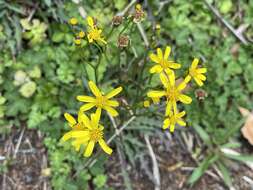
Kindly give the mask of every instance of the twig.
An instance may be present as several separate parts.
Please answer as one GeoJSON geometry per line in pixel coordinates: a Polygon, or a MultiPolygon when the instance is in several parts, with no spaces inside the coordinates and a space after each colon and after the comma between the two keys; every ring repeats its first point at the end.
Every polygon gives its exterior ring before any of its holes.
{"type": "Polygon", "coordinates": [[[127,171],[126,170],[126,162],[123,156],[123,154],[121,150],[121,147],[119,147],[123,145],[120,144],[118,145],[117,146],[117,150],[119,157],[121,166],[121,170],[122,174],[126,189],[128,190],[132,190],[131,182],[127,171]]]}
{"type": "Polygon", "coordinates": [[[144,137],[145,140],[149,151],[150,156],[152,160],[153,168],[153,173],[155,186],[155,190],[160,190],[161,183],[160,182],[160,176],[159,169],[155,154],[150,143],[149,138],[147,134],[145,134],[144,137]]]}
{"type": "Polygon", "coordinates": [[[18,142],[15,148],[13,157],[15,160],[16,156],[16,155],[19,149],[24,133],[25,129],[24,127],[19,137],[18,142]]]}
{"type": "Polygon", "coordinates": [[[211,5],[207,0],[205,0],[205,3],[209,9],[213,12],[218,19],[235,35],[236,39],[237,37],[244,45],[248,45],[248,43],[246,39],[244,37],[240,31],[239,29],[239,31],[233,28],[221,15],[216,8],[211,5]]]}
{"type": "Polygon", "coordinates": [[[129,10],[137,1],[138,0],[132,0],[125,8],[122,12],[117,13],[117,16],[124,16],[129,10]]]}
{"type": "MultiPolygon", "coordinates": [[[[135,118],[137,117],[133,116],[120,128],[119,127],[118,133],[120,134],[135,118]]],[[[114,139],[117,135],[115,132],[107,142],[109,145],[113,139],[114,141],[114,139]]]]}
{"type": "Polygon", "coordinates": [[[141,24],[141,23],[138,22],[137,25],[139,31],[143,39],[144,43],[146,47],[149,47],[149,42],[147,38],[146,34],[141,24]]]}
{"type": "Polygon", "coordinates": [[[108,113],[106,114],[108,115],[110,120],[112,124],[115,129],[116,136],[117,135],[119,135],[119,133],[115,119],[108,113]]]}

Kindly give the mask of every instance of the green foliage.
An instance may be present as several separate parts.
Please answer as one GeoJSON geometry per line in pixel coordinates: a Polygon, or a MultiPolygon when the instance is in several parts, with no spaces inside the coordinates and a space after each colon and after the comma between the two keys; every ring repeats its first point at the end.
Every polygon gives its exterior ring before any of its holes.
{"type": "MultiPolygon", "coordinates": [[[[204,158],[189,179],[189,183],[194,184],[205,172],[208,168],[215,164],[220,171],[226,184],[231,187],[232,182],[226,160],[242,161],[253,160],[251,156],[226,154],[221,151],[222,148],[237,148],[241,145],[232,141],[239,136],[238,132],[242,123],[240,114],[237,110],[238,105],[251,109],[253,105],[252,97],[253,89],[253,64],[252,48],[241,45],[239,41],[219,23],[214,15],[210,12],[202,1],[174,0],[161,8],[159,1],[147,1],[150,9],[143,8],[152,15],[142,24],[151,45],[146,49],[138,29],[135,24],[129,24],[126,31],[122,25],[111,31],[111,20],[115,13],[123,10],[129,1],[124,0],[106,1],[82,1],[78,4],[69,1],[62,1],[40,0],[36,6],[40,7],[28,21],[29,15],[23,11],[30,7],[23,2],[15,1],[0,1],[0,133],[7,133],[11,125],[18,127],[25,122],[29,128],[40,130],[45,133],[46,137],[44,141],[48,151],[50,166],[52,172],[51,180],[53,188],[59,190],[72,190],[87,189],[91,182],[96,189],[107,189],[107,177],[104,165],[106,158],[101,156],[93,167],[83,169],[83,165],[88,161],[71,149],[71,144],[60,144],[59,140],[67,126],[62,116],[65,111],[73,113],[80,106],[75,99],[76,95],[88,94],[87,80],[97,80],[104,91],[109,91],[109,87],[119,84],[124,87],[123,99],[127,99],[130,108],[122,104],[119,124],[130,117],[129,108],[138,116],[135,121],[128,126],[121,140],[116,142],[121,143],[124,155],[134,166],[137,159],[142,156],[144,146],[139,137],[143,133],[149,133],[160,127],[162,122],[157,109],[152,105],[149,112],[142,108],[142,103],[135,104],[144,100],[149,87],[157,87],[159,78],[150,78],[148,72],[151,65],[149,61],[142,65],[144,59],[158,46],[164,47],[170,44],[173,48],[172,58],[182,64],[183,70],[188,67],[193,57],[202,57],[201,64],[208,68],[207,83],[202,89],[209,95],[203,100],[194,100],[191,106],[186,107],[188,125],[193,128],[203,141],[206,149],[204,158]],[[102,48],[102,52],[110,52],[102,56],[98,66],[100,48],[93,45],[83,44],[86,48],[78,47],[73,44],[75,33],[66,23],[70,17],[77,17],[81,24],[85,22],[78,12],[81,5],[88,14],[97,18],[100,27],[105,27],[105,36],[110,35],[108,49],[102,48]],[[121,49],[117,47],[117,38],[121,31],[131,39],[129,48],[121,49]],[[158,23],[162,26],[159,32],[153,30],[153,25],[158,23]]],[[[236,9],[231,0],[211,1],[235,29],[242,23],[253,25],[253,2],[240,3],[240,7],[244,13],[244,17],[232,19],[236,9]]],[[[249,26],[245,35],[252,38],[253,32],[249,26]]],[[[0,170],[5,171],[6,167],[2,166],[0,170]]],[[[110,122],[106,121],[106,125],[110,126],[110,122]]]]}

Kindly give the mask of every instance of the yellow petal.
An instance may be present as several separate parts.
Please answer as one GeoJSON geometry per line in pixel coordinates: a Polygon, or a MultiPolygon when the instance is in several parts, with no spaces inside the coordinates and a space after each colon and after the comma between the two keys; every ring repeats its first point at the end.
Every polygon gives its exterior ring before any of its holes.
{"type": "Polygon", "coordinates": [[[191,97],[188,96],[183,94],[180,94],[179,97],[178,97],[181,102],[185,104],[190,104],[192,101],[191,97]]]}
{"type": "Polygon", "coordinates": [[[157,55],[156,55],[152,53],[152,54],[149,55],[149,57],[153,62],[158,63],[160,62],[160,60],[157,55]]]}
{"type": "Polygon", "coordinates": [[[81,111],[79,111],[78,114],[78,121],[79,123],[83,123],[86,127],[90,129],[91,128],[91,124],[89,119],[86,114],[85,114],[81,111]]]}
{"type": "Polygon", "coordinates": [[[88,42],[91,43],[93,42],[93,39],[90,34],[87,35],[88,39],[88,42]]]}
{"type": "Polygon", "coordinates": [[[96,105],[93,103],[88,103],[86,104],[85,104],[82,106],[80,108],[81,111],[86,111],[94,107],[96,105]]]}
{"type": "Polygon", "coordinates": [[[103,109],[105,109],[110,115],[114,117],[117,116],[118,116],[118,112],[113,108],[109,106],[104,106],[103,109]]]}
{"type": "Polygon", "coordinates": [[[172,111],[171,112],[172,104],[170,100],[169,102],[167,102],[165,114],[165,116],[167,116],[171,115],[172,111]]]}
{"type": "Polygon", "coordinates": [[[161,49],[162,48],[157,48],[157,55],[160,60],[163,60],[163,53],[161,49]]]}
{"type": "Polygon", "coordinates": [[[172,101],[172,104],[174,113],[177,113],[177,105],[176,101],[172,101]]]}
{"type": "Polygon", "coordinates": [[[106,95],[106,98],[110,99],[111,98],[115,96],[120,93],[123,89],[122,87],[119,87],[115,89],[110,92],[106,95]]]}
{"type": "Polygon", "coordinates": [[[170,125],[170,132],[172,132],[173,134],[175,127],[175,125],[170,125]]]}
{"type": "Polygon", "coordinates": [[[168,77],[169,77],[169,81],[171,86],[174,86],[175,84],[175,76],[174,72],[171,72],[168,77]]]}
{"type": "Polygon", "coordinates": [[[164,60],[167,60],[169,57],[171,51],[171,47],[167,46],[166,47],[164,55],[164,60]]]}
{"type": "Polygon", "coordinates": [[[169,67],[174,69],[178,69],[181,68],[181,64],[176,63],[172,62],[173,63],[169,63],[169,67]]]}
{"type": "Polygon", "coordinates": [[[89,82],[88,84],[92,92],[96,97],[101,96],[102,96],[102,94],[94,82],[90,81],[89,82]]]}
{"type": "Polygon", "coordinates": [[[156,73],[161,73],[163,69],[160,65],[156,65],[152,67],[151,67],[149,71],[151,74],[156,73]]]}
{"type": "Polygon", "coordinates": [[[85,138],[89,137],[89,132],[84,130],[82,131],[72,131],[71,134],[71,138],[85,138]]]}
{"type": "Polygon", "coordinates": [[[183,111],[177,114],[178,119],[179,118],[182,118],[186,113],[187,112],[183,111]]]}
{"type": "Polygon", "coordinates": [[[62,140],[59,140],[64,142],[70,139],[72,137],[71,133],[72,135],[72,131],[65,133],[61,139],[62,140]]]}
{"type": "Polygon", "coordinates": [[[200,68],[196,70],[198,74],[199,72],[199,74],[206,73],[207,72],[207,68],[200,68]]]}
{"type": "Polygon", "coordinates": [[[187,84],[184,80],[183,82],[182,82],[177,86],[177,90],[180,91],[181,91],[186,88],[187,84]]]}
{"type": "Polygon", "coordinates": [[[182,120],[177,120],[177,123],[181,126],[186,126],[186,123],[182,120]]]}
{"type": "Polygon", "coordinates": [[[93,151],[95,143],[94,141],[90,141],[87,146],[85,151],[84,154],[85,157],[90,157],[93,151]]]}
{"type": "Polygon", "coordinates": [[[69,122],[70,126],[72,126],[76,124],[76,121],[74,117],[68,113],[64,113],[64,115],[65,119],[69,122]]]}
{"type": "Polygon", "coordinates": [[[110,155],[112,153],[112,149],[106,144],[106,142],[102,139],[98,141],[99,143],[99,144],[104,151],[105,152],[110,155]]]}
{"type": "Polygon", "coordinates": [[[184,80],[185,83],[189,83],[191,79],[191,76],[189,75],[188,74],[184,80]]]}
{"type": "Polygon", "coordinates": [[[74,141],[73,140],[71,144],[73,145],[71,146],[74,146],[76,151],[79,151],[82,144],[85,145],[87,145],[87,141],[90,139],[86,138],[84,139],[78,139],[74,141]]]}
{"type": "Polygon", "coordinates": [[[194,59],[192,63],[191,68],[193,69],[197,68],[199,60],[200,59],[194,58],[194,59]]]}
{"type": "Polygon", "coordinates": [[[206,79],[206,76],[202,75],[204,74],[200,74],[196,76],[198,77],[197,78],[203,81],[207,80],[206,79]]]}
{"type": "Polygon", "coordinates": [[[100,113],[98,112],[94,113],[96,114],[91,114],[91,118],[92,126],[93,128],[97,128],[100,120],[100,113]]]}
{"type": "Polygon", "coordinates": [[[166,92],[164,91],[151,91],[147,93],[147,96],[151,98],[159,98],[163,96],[165,96],[166,92]]]}
{"type": "Polygon", "coordinates": [[[203,82],[199,79],[196,77],[194,77],[195,82],[200,86],[203,86],[203,82]]]}
{"type": "Polygon", "coordinates": [[[119,105],[119,102],[114,100],[107,100],[106,103],[107,106],[116,107],[120,106],[119,105]]]}
{"type": "Polygon", "coordinates": [[[98,107],[95,113],[96,117],[100,117],[99,118],[101,117],[102,108],[98,107]]]}
{"type": "Polygon", "coordinates": [[[160,75],[160,79],[165,88],[168,88],[169,84],[168,76],[166,74],[162,73],[160,75]]]}
{"type": "Polygon", "coordinates": [[[76,99],[82,102],[90,102],[88,103],[92,102],[95,102],[96,99],[92,97],[88,96],[77,96],[76,99]]]}
{"type": "Polygon", "coordinates": [[[154,104],[158,104],[160,102],[160,98],[151,98],[154,104]]]}
{"type": "Polygon", "coordinates": [[[92,17],[88,16],[87,19],[88,24],[90,27],[94,27],[94,22],[92,17]]]}
{"type": "Polygon", "coordinates": [[[168,117],[166,120],[165,118],[163,125],[163,129],[167,129],[169,127],[170,123],[170,119],[168,117]]]}

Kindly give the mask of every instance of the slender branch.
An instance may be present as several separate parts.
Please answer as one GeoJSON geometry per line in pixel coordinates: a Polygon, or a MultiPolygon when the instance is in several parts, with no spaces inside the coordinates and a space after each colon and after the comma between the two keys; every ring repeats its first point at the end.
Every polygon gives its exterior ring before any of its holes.
{"type": "Polygon", "coordinates": [[[149,47],[149,42],[145,32],[141,24],[141,23],[138,22],[137,25],[139,31],[143,39],[144,43],[146,47],[149,47]]]}
{"type": "Polygon", "coordinates": [[[244,37],[240,31],[238,31],[231,26],[222,16],[217,9],[210,4],[207,0],[205,0],[205,3],[207,6],[214,14],[229,30],[233,33],[235,37],[241,41],[244,45],[248,45],[248,42],[244,37]]]}
{"type": "Polygon", "coordinates": [[[144,138],[146,142],[149,152],[150,156],[152,160],[153,168],[153,173],[155,186],[155,190],[159,190],[161,189],[160,176],[158,164],[156,157],[150,142],[149,139],[148,135],[146,134],[145,136],[144,134],[144,138]]]}
{"type": "Polygon", "coordinates": [[[138,0],[132,0],[125,8],[122,12],[117,13],[118,16],[124,16],[129,10],[137,1],[138,0]]]}

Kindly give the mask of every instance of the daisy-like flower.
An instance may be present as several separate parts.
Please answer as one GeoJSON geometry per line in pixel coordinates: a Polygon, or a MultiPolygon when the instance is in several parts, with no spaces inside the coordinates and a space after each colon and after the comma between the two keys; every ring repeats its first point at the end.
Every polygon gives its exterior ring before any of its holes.
{"type": "Polygon", "coordinates": [[[207,80],[206,79],[206,76],[203,74],[207,72],[207,68],[199,68],[197,67],[199,62],[199,59],[195,58],[194,57],[194,61],[193,59],[190,69],[189,67],[189,74],[186,76],[185,81],[187,84],[191,79],[192,77],[198,85],[201,86],[203,85],[203,81],[207,80]]]}
{"type": "Polygon", "coordinates": [[[97,27],[94,23],[94,21],[92,17],[87,17],[87,22],[89,27],[88,30],[87,36],[89,43],[95,42],[93,41],[100,42],[106,44],[108,43],[104,40],[104,39],[101,34],[102,32],[102,30],[97,28],[97,27]]]}
{"type": "Polygon", "coordinates": [[[153,53],[149,56],[152,61],[156,63],[157,64],[152,67],[151,66],[150,73],[162,73],[160,72],[164,71],[168,74],[170,74],[174,71],[171,69],[178,69],[182,66],[174,61],[168,60],[171,50],[171,49],[168,45],[165,50],[164,55],[160,48],[157,48],[157,54],[153,54],[153,53]]]}
{"type": "Polygon", "coordinates": [[[168,127],[170,128],[170,132],[174,132],[175,126],[177,124],[179,124],[181,126],[186,126],[186,124],[183,120],[182,117],[187,113],[184,111],[177,113],[177,111],[174,113],[170,112],[172,113],[164,120],[163,129],[167,129],[168,127]]]}
{"type": "Polygon", "coordinates": [[[64,135],[61,140],[66,141],[70,139],[73,139],[72,144],[78,152],[80,150],[80,146],[83,145],[85,146],[84,156],[86,157],[90,157],[92,153],[96,143],[100,143],[99,144],[104,151],[105,152],[110,155],[112,153],[112,149],[107,145],[104,139],[103,126],[99,124],[100,117],[100,113],[96,112],[95,114],[91,114],[91,119],[90,119],[84,114],[80,112],[79,111],[78,118],[78,122],[69,114],[65,113],[65,118],[67,119],[72,130],[64,135]]]}
{"type": "Polygon", "coordinates": [[[77,25],[78,23],[78,22],[77,18],[74,18],[74,17],[70,19],[69,22],[71,25],[77,25]]]}
{"type": "Polygon", "coordinates": [[[148,92],[147,96],[151,98],[160,98],[164,96],[166,97],[167,101],[166,112],[166,116],[169,115],[173,107],[174,111],[178,108],[176,108],[176,103],[179,101],[185,104],[190,104],[192,101],[191,97],[188,96],[183,94],[182,91],[186,88],[187,84],[184,81],[178,84],[179,85],[175,84],[175,77],[174,73],[173,73],[168,76],[164,73],[161,73],[160,75],[160,79],[163,84],[165,89],[161,91],[152,91],[148,92]]]}
{"type": "Polygon", "coordinates": [[[88,84],[91,91],[93,93],[95,97],[85,96],[82,95],[78,96],[77,95],[77,100],[87,103],[80,107],[81,112],[82,111],[86,111],[94,107],[97,107],[97,112],[101,113],[102,108],[103,109],[107,111],[111,116],[117,116],[118,114],[118,112],[112,107],[118,107],[119,105],[118,101],[114,100],[110,100],[110,99],[118,94],[122,91],[122,87],[119,87],[113,90],[107,94],[105,95],[100,91],[94,82],[91,81],[90,80],[88,84]]]}

